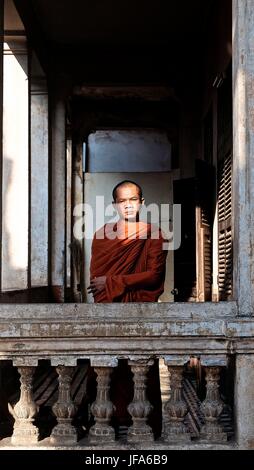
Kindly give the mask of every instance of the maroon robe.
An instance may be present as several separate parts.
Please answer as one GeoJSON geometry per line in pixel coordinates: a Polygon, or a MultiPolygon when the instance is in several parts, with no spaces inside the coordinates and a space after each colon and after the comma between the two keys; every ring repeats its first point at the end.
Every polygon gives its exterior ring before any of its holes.
{"type": "Polygon", "coordinates": [[[118,223],[107,224],[95,233],[92,245],[92,254],[90,270],[91,281],[94,277],[106,276],[106,289],[95,296],[95,302],[156,302],[164,290],[165,268],[167,250],[163,250],[163,243],[167,241],[163,237],[160,229],[153,225],[142,222],[130,223],[126,224],[123,220],[118,223]],[[114,236],[117,229],[117,237],[112,239],[114,236]],[[130,233],[126,233],[126,227],[130,233]]]}

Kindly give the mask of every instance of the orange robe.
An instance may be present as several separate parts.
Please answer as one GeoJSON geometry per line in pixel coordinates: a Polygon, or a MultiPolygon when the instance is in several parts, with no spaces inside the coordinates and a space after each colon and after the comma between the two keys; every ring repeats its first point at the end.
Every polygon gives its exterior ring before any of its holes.
{"type": "Polygon", "coordinates": [[[116,224],[107,224],[103,227],[95,234],[92,245],[92,255],[90,269],[90,275],[91,279],[101,276],[106,276],[106,289],[95,296],[94,302],[156,302],[164,290],[165,268],[167,250],[163,250],[162,244],[166,241],[163,237],[160,229],[150,224],[139,222],[128,224],[128,234],[126,234],[126,224],[122,221],[116,224]],[[112,239],[115,232],[117,226],[117,238],[112,239]],[[156,230],[157,239],[153,238],[156,230]],[[104,237],[106,231],[108,237],[104,237]]]}

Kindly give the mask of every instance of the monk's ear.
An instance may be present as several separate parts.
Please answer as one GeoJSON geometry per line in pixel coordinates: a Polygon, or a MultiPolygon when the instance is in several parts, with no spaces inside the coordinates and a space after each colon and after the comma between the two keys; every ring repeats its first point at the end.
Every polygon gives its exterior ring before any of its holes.
{"type": "Polygon", "coordinates": [[[144,205],[145,201],[145,199],[143,198],[141,198],[141,204],[144,205]]]}

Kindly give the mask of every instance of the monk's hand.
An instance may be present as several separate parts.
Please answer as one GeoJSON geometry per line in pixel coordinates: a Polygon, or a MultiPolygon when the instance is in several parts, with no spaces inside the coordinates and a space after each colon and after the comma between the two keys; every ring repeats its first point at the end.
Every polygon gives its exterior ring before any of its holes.
{"type": "Polygon", "coordinates": [[[93,294],[93,296],[97,295],[105,289],[106,281],[106,276],[100,276],[94,278],[90,281],[90,285],[88,287],[88,292],[93,294]]]}

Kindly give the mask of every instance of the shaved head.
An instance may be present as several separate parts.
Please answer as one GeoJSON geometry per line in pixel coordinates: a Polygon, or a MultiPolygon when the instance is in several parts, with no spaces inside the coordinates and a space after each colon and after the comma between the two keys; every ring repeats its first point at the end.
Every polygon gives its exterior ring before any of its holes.
{"type": "Polygon", "coordinates": [[[135,183],[134,181],[128,180],[123,180],[115,186],[112,192],[113,200],[115,202],[116,202],[117,196],[117,190],[121,187],[125,187],[134,186],[138,189],[138,193],[141,201],[142,197],[142,189],[139,184],[135,183]]]}

